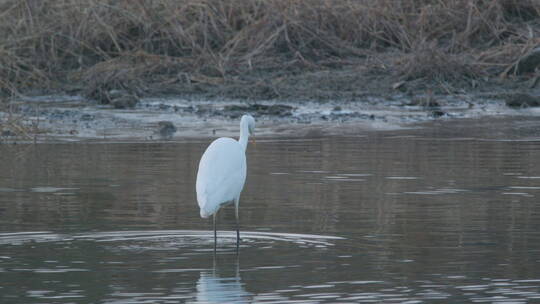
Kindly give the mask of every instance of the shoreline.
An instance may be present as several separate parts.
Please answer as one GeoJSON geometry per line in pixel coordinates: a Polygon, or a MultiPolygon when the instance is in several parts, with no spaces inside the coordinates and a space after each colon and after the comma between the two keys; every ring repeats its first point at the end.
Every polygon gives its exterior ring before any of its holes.
{"type": "Polygon", "coordinates": [[[252,114],[257,121],[257,136],[268,137],[307,137],[331,135],[352,135],[364,132],[396,130],[415,128],[428,128],[431,122],[452,122],[464,119],[468,120],[502,117],[540,117],[540,108],[513,109],[507,106],[503,100],[476,96],[470,94],[450,95],[425,95],[420,97],[430,102],[412,103],[410,95],[400,93],[389,98],[377,97],[363,97],[362,101],[354,100],[313,101],[305,100],[289,101],[279,100],[253,101],[226,99],[205,99],[170,97],[143,98],[132,108],[116,109],[111,105],[101,105],[79,96],[58,95],[29,97],[11,100],[11,113],[0,111],[0,116],[5,121],[10,116],[18,119],[19,127],[27,130],[26,134],[17,134],[17,130],[11,130],[9,124],[3,124],[0,143],[32,141],[37,142],[110,140],[114,141],[135,140],[150,141],[229,136],[237,136],[239,117],[246,112],[252,114]]]}

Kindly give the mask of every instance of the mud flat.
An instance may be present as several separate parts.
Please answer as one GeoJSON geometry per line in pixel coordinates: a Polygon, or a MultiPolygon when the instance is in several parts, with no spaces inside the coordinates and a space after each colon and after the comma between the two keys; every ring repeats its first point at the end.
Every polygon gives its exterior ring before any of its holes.
{"type": "Polygon", "coordinates": [[[257,136],[317,136],[330,134],[343,135],[352,135],[379,130],[395,130],[409,128],[429,128],[436,123],[451,123],[455,125],[466,121],[504,117],[508,120],[528,118],[540,122],[540,107],[509,107],[504,99],[465,95],[422,95],[412,99],[404,93],[387,97],[365,96],[362,101],[344,99],[332,101],[294,100],[248,100],[220,99],[206,100],[194,98],[166,97],[144,97],[132,108],[117,109],[110,105],[101,105],[78,96],[57,95],[20,98],[12,101],[10,107],[1,113],[3,121],[15,120],[28,131],[24,135],[10,124],[3,124],[1,142],[9,142],[29,140],[41,141],[116,140],[172,140],[183,138],[225,136],[236,136],[238,129],[238,118],[245,113],[253,114],[258,121],[257,136]]]}

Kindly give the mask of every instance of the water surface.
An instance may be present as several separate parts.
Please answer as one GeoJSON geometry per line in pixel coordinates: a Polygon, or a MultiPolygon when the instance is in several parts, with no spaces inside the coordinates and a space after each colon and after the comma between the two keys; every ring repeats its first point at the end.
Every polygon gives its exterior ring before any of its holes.
{"type": "Polygon", "coordinates": [[[197,162],[211,139],[194,139],[170,142],[96,143],[58,143],[31,145],[0,145],[0,296],[3,303],[198,303],[251,302],[286,303],[383,302],[391,303],[450,302],[540,302],[540,128],[535,120],[496,120],[488,123],[435,123],[428,129],[360,133],[355,136],[318,136],[306,138],[263,138],[248,149],[248,179],[241,201],[242,242],[239,254],[235,251],[234,210],[229,208],[220,212],[218,253],[214,255],[211,221],[200,219],[194,191],[197,162]]]}

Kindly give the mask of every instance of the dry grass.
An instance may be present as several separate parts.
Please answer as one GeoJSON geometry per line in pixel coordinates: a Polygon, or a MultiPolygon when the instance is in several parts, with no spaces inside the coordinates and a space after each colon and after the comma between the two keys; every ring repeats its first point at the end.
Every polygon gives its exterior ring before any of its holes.
{"type": "Polygon", "coordinates": [[[3,102],[0,105],[0,143],[4,140],[10,139],[11,140],[18,140],[20,139],[37,141],[37,137],[40,132],[39,125],[39,119],[28,119],[27,115],[21,114],[18,108],[18,104],[3,102]]]}
{"type": "Polygon", "coordinates": [[[533,0],[307,0],[56,0],[48,1],[0,0],[0,91],[12,93],[33,87],[46,88],[69,82],[83,81],[91,92],[115,88],[143,88],[146,83],[168,83],[190,81],[216,82],[228,81],[247,72],[294,68],[319,69],[331,64],[347,64],[348,58],[370,56],[383,52],[394,52],[397,57],[396,71],[407,78],[434,77],[450,81],[464,76],[471,77],[482,74],[495,74],[504,71],[528,51],[540,43],[540,1],[533,0]]]}

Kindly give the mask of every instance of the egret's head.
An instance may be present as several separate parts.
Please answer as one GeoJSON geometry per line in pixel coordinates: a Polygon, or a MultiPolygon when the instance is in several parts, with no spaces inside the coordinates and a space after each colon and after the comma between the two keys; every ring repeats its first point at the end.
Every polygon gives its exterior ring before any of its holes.
{"type": "Polygon", "coordinates": [[[255,124],[255,120],[251,115],[247,114],[246,114],[242,116],[241,121],[241,126],[247,126],[247,129],[249,133],[249,135],[253,135],[254,134],[255,124]]]}

